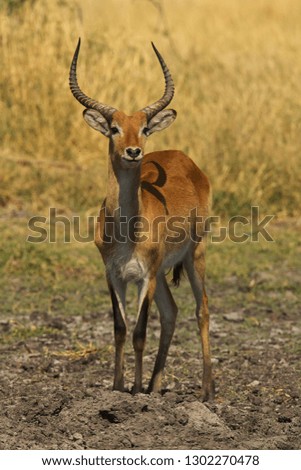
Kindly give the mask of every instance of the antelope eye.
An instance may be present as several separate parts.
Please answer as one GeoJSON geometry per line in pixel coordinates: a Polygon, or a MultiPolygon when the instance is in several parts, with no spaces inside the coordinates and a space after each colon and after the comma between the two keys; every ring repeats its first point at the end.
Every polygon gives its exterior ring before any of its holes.
{"type": "Polygon", "coordinates": [[[119,129],[115,126],[113,126],[112,128],[111,126],[111,131],[112,135],[118,134],[119,133],[119,129]]]}
{"type": "Polygon", "coordinates": [[[144,135],[148,136],[149,134],[149,128],[148,127],[144,127],[142,132],[143,132],[144,135]]]}

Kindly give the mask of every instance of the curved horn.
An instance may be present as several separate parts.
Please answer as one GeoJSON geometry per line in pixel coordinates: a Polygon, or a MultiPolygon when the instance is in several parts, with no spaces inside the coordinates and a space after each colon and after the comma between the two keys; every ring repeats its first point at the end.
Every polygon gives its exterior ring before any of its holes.
{"type": "Polygon", "coordinates": [[[81,104],[87,108],[94,109],[100,112],[107,120],[111,120],[112,116],[116,109],[107,105],[102,104],[97,101],[90,98],[84,94],[81,90],[78,85],[76,73],[77,63],[80,48],[81,40],[79,37],[78,42],[72,61],[70,68],[69,79],[69,83],[70,89],[73,95],[81,104]]]}
{"type": "Polygon", "coordinates": [[[161,99],[150,105],[140,110],[146,113],[148,120],[149,120],[166,107],[171,101],[174,95],[174,83],[170,72],[163,58],[152,42],[151,42],[153,49],[156,54],[161,66],[164,75],[165,81],[165,90],[163,95],[161,99]]]}

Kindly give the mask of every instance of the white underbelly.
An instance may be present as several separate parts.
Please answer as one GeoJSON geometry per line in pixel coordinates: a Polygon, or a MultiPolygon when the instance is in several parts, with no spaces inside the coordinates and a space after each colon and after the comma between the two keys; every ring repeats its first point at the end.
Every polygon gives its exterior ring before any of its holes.
{"type": "Polygon", "coordinates": [[[113,261],[112,263],[108,263],[107,268],[110,273],[115,277],[127,282],[138,282],[146,278],[147,273],[147,269],[145,264],[135,256],[129,259],[128,257],[121,256],[113,261]]]}
{"type": "Polygon", "coordinates": [[[143,262],[141,262],[138,258],[134,257],[120,265],[118,269],[120,278],[125,281],[134,281],[134,282],[142,280],[146,277],[147,271],[147,270],[143,262]]]}
{"type": "MultiPolygon", "coordinates": [[[[149,267],[147,263],[143,261],[134,255],[131,257],[124,253],[119,253],[119,256],[115,256],[113,260],[107,264],[107,270],[115,277],[121,279],[126,282],[138,282],[146,279],[148,276],[149,267]]],[[[189,250],[190,244],[186,243],[177,249],[179,250],[168,253],[163,260],[161,265],[158,270],[160,273],[165,271],[182,261],[189,250]]]]}

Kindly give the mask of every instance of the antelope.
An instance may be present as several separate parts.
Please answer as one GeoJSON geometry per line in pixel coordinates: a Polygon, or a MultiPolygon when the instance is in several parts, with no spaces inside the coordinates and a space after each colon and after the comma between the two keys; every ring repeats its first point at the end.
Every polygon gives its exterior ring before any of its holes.
{"type": "Polygon", "coordinates": [[[161,328],[158,352],[147,392],[160,392],[163,371],[174,331],[178,309],[166,279],[166,271],[173,268],[173,284],[179,285],[182,270],[186,271],[196,302],[196,315],[203,353],[202,401],[213,399],[214,395],[209,337],[209,322],[208,301],[205,289],[205,224],[198,221],[206,219],[210,211],[211,192],[208,178],[187,155],[177,150],[156,151],[145,155],[144,150],[147,138],[155,132],[161,131],[172,124],[178,114],[172,109],[166,109],[174,95],[174,83],[170,72],[162,56],[152,42],[153,49],[161,66],[165,82],[165,91],[160,99],[129,116],[117,109],[90,98],[81,91],[77,79],[77,64],[80,47],[80,37],[70,67],[69,83],[72,94],[85,108],[83,116],[87,124],[108,138],[109,142],[108,177],[107,195],[100,210],[95,232],[95,242],[104,262],[107,282],[113,308],[115,349],[115,366],[113,390],[125,391],[124,376],[124,347],[127,333],[126,312],[126,290],[128,282],[135,282],[138,292],[138,313],[133,335],[133,346],[135,354],[135,375],[132,394],[142,392],[143,359],[149,310],[153,299],[159,311],[161,328]],[[183,221],[180,229],[175,223],[179,221],[183,221]],[[176,233],[181,236],[169,236],[176,233]]]}

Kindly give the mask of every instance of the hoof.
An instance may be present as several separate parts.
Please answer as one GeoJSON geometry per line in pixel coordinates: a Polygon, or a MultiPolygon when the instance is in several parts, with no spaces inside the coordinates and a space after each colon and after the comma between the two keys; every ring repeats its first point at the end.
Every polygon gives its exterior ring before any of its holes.
{"type": "Polygon", "coordinates": [[[138,387],[134,385],[132,388],[131,392],[133,396],[134,395],[139,393],[143,393],[144,392],[142,387],[138,387]]]}
{"type": "Polygon", "coordinates": [[[128,391],[124,386],[123,384],[119,384],[115,385],[114,383],[112,390],[115,391],[124,392],[128,391]]]}
{"type": "Polygon", "coordinates": [[[215,385],[213,380],[210,385],[203,388],[202,393],[201,399],[203,403],[204,402],[213,401],[215,396],[215,385]]]}

